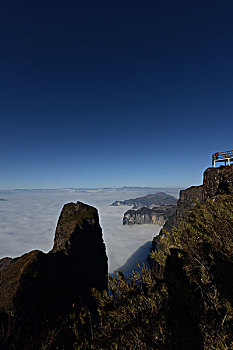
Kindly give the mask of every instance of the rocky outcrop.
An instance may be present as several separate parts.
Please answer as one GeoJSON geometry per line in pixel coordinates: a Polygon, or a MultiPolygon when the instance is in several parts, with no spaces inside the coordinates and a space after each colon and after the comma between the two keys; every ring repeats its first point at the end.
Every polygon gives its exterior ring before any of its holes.
{"type": "Polygon", "coordinates": [[[179,199],[177,203],[177,208],[175,217],[176,221],[177,222],[181,220],[185,220],[187,217],[190,211],[193,207],[195,205],[195,201],[198,200],[202,200],[203,188],[202,184],[201,186],[193,186],[185,190],[181,190],[180,193],[179,199]]]}
{"type": "Polygon", "coordinates": [[[5,257],[7,258],[2,258],[0,261],[0,273],[9,265],[12,260],[11,258],[5,257]]]}
{"type": "Polygon", "coordinates": [[[205,200],[209,198],[212,198],[217,195],[223,193],[229,194],[230,189],[233,185],[233,164],[229,166],[221,166],[217,168],[209,168],[205,171],[204,175],[203,186],[203,200],[205,200]]]}
{"type": "MultiPolygon", "coordinates": [[[[195,206],[196,201],[204,201],[208,199],[211,199],[218,195],[222,193],[229,193],[230,189],[233,185],[233,165],[228,166],[221,166],[217,168],[212,167],[207,169],[204,173],[203,180],[203,184],[199,186],[193,186],[182,191],[181,189],[176,211],[174,215],[170,217],[164,225],[159,235],[154,238],[152,242],[152,246],[151,250],[156,250],[160,246],[161,240],[164,235],[164,230],[170,232],[171,232],[173,226],[177,226],[179,222],[183,220],[187,220],[189,214],[191,209],[195,206]]],[[[151,262],[150,257],[147,261],[151,262]]]]}
{"type": "Polygon", "coordinates": [[[145,196],[133,199],[131,199],[123,201],[116,201],[111,205],[114,206],[120,206],[125,205],[130,206],[132,205],[134,210],[135,209],[145,207],[149,208],[156,207],[163,205],[176,205],[177,199],[163,192],[158,192],[155,194],[149,194],[145,196]]]}
{"type": "Polygon", "coordinates": [[[144,207],[137,210],[128,210],[124,215],[123,220],[123,224],[125,225],[138,224],[156,224],[161,226],[165,224],[169,217],[173,215],[176,209],[176,206],[168,205],[166,206],[159,206],[161,207],[151,209],[144,207]]]}
{"type": "Polygon", "coordinates": [[[233,187],[233,165],[229,166],[223,166],[216,168],[212,167],[207,169],[204,173],[203,180],[203,185],[197,186],[193,186],[185,190],[181,190],[180,193],[179,199],[177,203],[177,209],[175,217],[176,221],[176,225],[180,220],[185,220],[187,217],[190,211],[195,205],[195,200],[204,201],[210,199],[221,193],[229,193],[231,185],[233,187]]]}
{"type": "Polygon", "coordinates": [[[107,259],[97,209],[77,201],[77,204],[71,203],[65,205],[58,220],[53,249],[47,254],[36,250],[14,259],[5,258],[0,261],[0,348],[10,350],[16,349],[20,350],[39,349],[45,333],[50,329],[58,326],[60,321],[70,313],[73,303],[78,311],[81,304],[93,307],[94,303],[91,294],[92,287],[102,290],[107,287],[107,259]]]}

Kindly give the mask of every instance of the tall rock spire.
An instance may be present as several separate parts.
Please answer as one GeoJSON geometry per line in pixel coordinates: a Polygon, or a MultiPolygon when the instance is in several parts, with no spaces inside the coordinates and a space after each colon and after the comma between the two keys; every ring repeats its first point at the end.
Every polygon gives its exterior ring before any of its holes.
{"type": "Polygon", "coordinates": [[[66,204],[63,208],[58,221],[53,248],[50,252],[46,254],[40,251],[29,252],[18,258],[0,260],[0,348],[6,350],[16,349],[23,350],[40,349],[43,336],[48,330],[57,326],[57,320],[69,316],[74,303],[78,312],[82,305],[95,305],[91,292],[92,287],[103,291],[107,286],[107,259],[97,209],[79,202],[66,204]]]}

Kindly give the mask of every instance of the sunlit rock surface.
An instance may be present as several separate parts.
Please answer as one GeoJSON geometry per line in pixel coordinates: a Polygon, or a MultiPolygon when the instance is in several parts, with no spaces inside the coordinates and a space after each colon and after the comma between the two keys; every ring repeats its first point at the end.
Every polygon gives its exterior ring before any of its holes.
{"type": "Polygon", "coordinates": [[[144,207],[137,210],[128,210],[124,215],[123,220],[123,224],[125,225],[142,224],[151,224],[164,225],[164,224],[168,219],[171,215],[173,215],[176,209],[176,206],[168,205],[166,206],[161,206],[157,208],[152,209],[144,207]]]}

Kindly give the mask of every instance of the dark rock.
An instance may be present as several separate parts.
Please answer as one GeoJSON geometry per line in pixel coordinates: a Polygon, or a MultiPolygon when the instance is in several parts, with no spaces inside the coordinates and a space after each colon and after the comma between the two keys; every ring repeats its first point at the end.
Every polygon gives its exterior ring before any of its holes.
{"type": "Polygon", "coordinates": [[[217,168],[209,168],[205,171],[204,175],[203,188],[203,199],[206,199],[211,198],[219,194],[224,193],[229,194],[230,188],[233,184],[233,164],[229,166],[221,166],[217,168]]]}
{"type": "Polygon", "coordinates": [[[0,273],[11,263],[12,259],[13,258],[4,257],[6,258],[2,258],[0,261],[0,273]]]}
{"type": "Polygon", "coordinates": [[[107,259],[97,210],[78,201],[77,204],[71,203],[65,205],[59,218],[52,251],[46,254],[40,251],[33,251],[15,259],[4,258],[0,262],[0,326],[2,330],[0,334],[0,348],[25,350],[40,348],[44,333],[59,325],[59,320],[70,314],[73,303],[79,309],[81,304],[93,306],[94,302],[91,295],[91,288],[96,288],[100,290],[107,288],[107,259]]]}
{"type": "Polygon", "coordinates": [[[202,200],[203,188],[202,184],[201,186],[193,186],[185,190],[181,190],[180,193],[179,199],[177,203],[176,218],[176,222],[186,219],[190,211],[194,206],[196,200],[202,200]]]}

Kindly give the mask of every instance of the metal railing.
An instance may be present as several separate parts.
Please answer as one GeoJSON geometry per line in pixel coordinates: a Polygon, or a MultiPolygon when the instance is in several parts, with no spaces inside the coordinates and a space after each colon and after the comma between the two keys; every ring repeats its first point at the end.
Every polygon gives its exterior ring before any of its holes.
{"type": "Polygon", "coordinates": [[[225,162],[225,166],[228,163],[229,166],[232,159],[233,161],[233,150],[229,150],[231,151],[220,152],[216,152],[213,154],[212,155],[212,164],[215,168],[215,163],[218,162],[225,162]]]}

